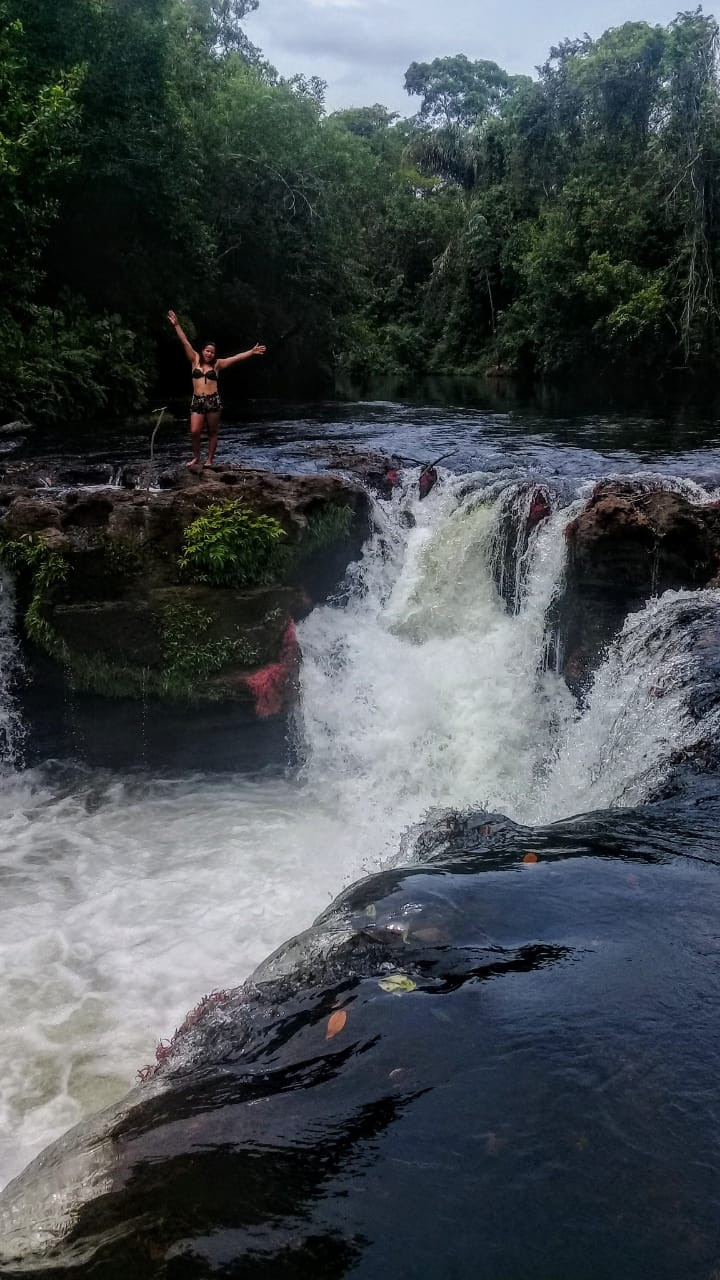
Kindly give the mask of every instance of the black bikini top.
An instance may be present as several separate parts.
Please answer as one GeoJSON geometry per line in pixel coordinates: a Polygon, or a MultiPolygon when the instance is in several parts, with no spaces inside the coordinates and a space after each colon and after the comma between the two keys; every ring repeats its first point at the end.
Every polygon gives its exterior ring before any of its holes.
{"type": "Polygon", "coordinates": [[[209,370],[208,372],[204,372],[201,368],[197,367],[192,370],[192,376],[194,380],[199,380],[204,379],[211,382],[217,382],[218,380],[217,372],[213,369],[209,370]]]}

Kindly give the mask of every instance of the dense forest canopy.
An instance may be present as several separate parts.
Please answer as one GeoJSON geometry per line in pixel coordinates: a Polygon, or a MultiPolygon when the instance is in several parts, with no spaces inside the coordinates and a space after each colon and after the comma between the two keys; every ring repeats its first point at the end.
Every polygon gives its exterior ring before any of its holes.
{"type": "Polygon", "coordinates": [[[533,79],[459,54],[409,66],[405,84],[415,115],[402,120],[378,103],[326,114],[323,83],[315,77],[281,78],[245,36],[243,22],[257,0],[15,0],[0,0],[0,332],[6,355],[0,375],[0,412],[39,421],[130,412],[145,406],[160,374],[176,373],[163,314],[170,305],[227,349],[263,338],[277,354],[265,371],[270,382],[279,368],[305,388],[326,385],[338,367],[354,373],[501,369],[548,377],[581,371],[657,377],[708,373],[720,358],[718,275],[720,247],[720,93],[717,22],[699,10],[681,13],[667,28],[631,21],[602,35],[559,42],[533,79]]]}

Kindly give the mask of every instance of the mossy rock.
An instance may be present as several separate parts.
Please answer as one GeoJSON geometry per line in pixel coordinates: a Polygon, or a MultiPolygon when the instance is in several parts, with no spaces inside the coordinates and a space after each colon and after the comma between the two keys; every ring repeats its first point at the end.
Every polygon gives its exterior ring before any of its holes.
{"type": "Polygon", "coordinates": [[[123,599],[103,602],[95,601],[58,605],[48,611],[48,622],[67,649],[70,660],[77,657],[87,658],[102,657],[107,661],[160,670],[162,663],[162,647],[159,620],[154,609],[147,601],[123,599]]]}
{"type": "Polygon", "coordinates": [[[364,493],[334,476],[282,476],[236,468],[208,477],[194,477],[181,467],[171,492],[115,490],[27,498],[18,493],[0,520],[0,558],[14,576],[27,641],[56,664],[60,684],[106,697],[204,702],[245,698],[263,687],[268,668],[281,665],[291,683],[295,657],[290,624],[335,592],[350,562],[359,554],[368,526],[368,503],[364,493]]]}
{"type": "Polygon", "coordinates": [[[244,593],[208,588],[179,586],[148,591],[146,598],[56,605],[49,610],[47,619],[71,685],[109,697],[157,696],[195,701],[214,700],[219,696],[218,675],[227,675],[225,696],[246,697],[242,682],[247,673],[278,660],[288,626],[303,603],[291,588],[266,588],[244,593]]]}

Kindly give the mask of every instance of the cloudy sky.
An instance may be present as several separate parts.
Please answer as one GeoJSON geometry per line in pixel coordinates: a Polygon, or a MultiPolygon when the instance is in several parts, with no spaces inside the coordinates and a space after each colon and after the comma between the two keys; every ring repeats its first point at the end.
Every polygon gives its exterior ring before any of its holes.
{"type": "Polygon", "coordinates": [[[544,61],[550,46],[566,36],[598,35],[605,29],[631,19],[665,23],[675,17],[679,8],[694,7],[695,1],[668,3],[661,0],[437,0],[260,0],[260,9],[246,20],[247,35],[283,75],[318,75],[328,82],[328,109],[380,102],[405,114],[413,114],[418,104],[403,91],[404,73],[410,62],[461,52],[470,57],[493,59],[512,73],[533,73],[535,65],[544,61]]]}

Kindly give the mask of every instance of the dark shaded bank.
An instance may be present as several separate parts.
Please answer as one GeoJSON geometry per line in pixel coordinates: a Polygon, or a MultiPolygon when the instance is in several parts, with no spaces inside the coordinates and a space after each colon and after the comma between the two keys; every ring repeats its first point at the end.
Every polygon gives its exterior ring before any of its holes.
{"type": "Polygon", "coordinates": [[[687,805],[672,819],[662,808],[590,817],[535,831],[490,814],[439,818],[409,838],[404,852],[423,861],[374,876],[347,891],[314,927],[278,952],[240,990],[217,993],[190,1016],[170,1046],[160,1046],[157,1069],[121,1104],[49,1148],[0,1198],[2,1276],[62,1275],[70,1280],[186,1280],[209,1276],[376,1277],[545,1277],[712,1280],[720,1246],[715,1074],[720,985],[714,954],[720,896],[715,801],[687,805]]]}

